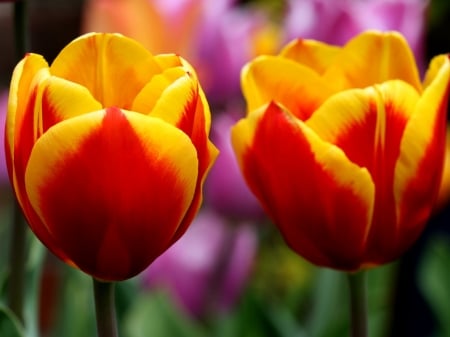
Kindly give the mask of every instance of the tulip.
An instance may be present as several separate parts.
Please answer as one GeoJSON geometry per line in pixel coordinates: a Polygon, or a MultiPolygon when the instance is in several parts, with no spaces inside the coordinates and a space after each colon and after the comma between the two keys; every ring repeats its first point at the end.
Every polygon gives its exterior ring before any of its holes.
{"type": "Polygon", "coordinates": [[[435,212],[440,211],[448,205],[450,200],[450,127],[447,127],[446,148],[445,153],[445,157],[443,175],[439,190],[437,202],[435,206],[435,212]]]}
{"type": "Polygon", "coordinates": [[[296,252],[314,264],[345,271],[355,271],[393,261],[403,253],[419,236],[430,214],[439,189],[444,159],[447,104],[450,74],[450,60],[448,55],[436,56],[432,61],[425,78],[421,84],[413,55],[404,38],[399,33],[368,31],[356,37],[342,48],[310,40],[294,40],[276,56],[262,56],[253,60],[243,69],[242,85],[249,113],[232,128],[232,142],[244,178],[272,220],[278,227],[288,245],[296,252]]]}
{"type": "Polygon", "coordinates": [[[143,270],[185,232],[200,206],[202,198],[202,186],[207,172],[218,152],[209,140],[210,114],[208,105],[193,68],[182,58],[171,54],[154,56],[137,42],[117,34],[92,34],[81,36],[66,46],[49,66],[42,56],[29,53],[17,65],[12,76],[6,125],[6,159],[10,178],[18,201],[33,232],[56,256],[99,280],[116,281],[130,278],[143,270]]]}

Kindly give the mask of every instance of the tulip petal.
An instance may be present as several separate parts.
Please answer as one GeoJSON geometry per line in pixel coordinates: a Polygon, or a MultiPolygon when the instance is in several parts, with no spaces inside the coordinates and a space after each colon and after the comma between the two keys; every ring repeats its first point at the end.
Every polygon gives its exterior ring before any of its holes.
{"type": "Polygon", "coordinates": [[[339,148],[327,142],[322,141],[308,126],[274,104],[270,104],[266,109],[252,112],[232,128],[232,142],[241,169],[249,187],[258,198],[268,214],[280,229],[286,241],[293,249],[313,263],[345,270],[358,270],[364,250],[365,239],[369,231],[374,199],[374,186],[368,171],[351,162],[339,148]]]}
{"type": "Polygon", "coordinates": [[[450,201],[450,126],[447,124],[447,131],[446,140],[444,165],[443,172],[438,195],[437,201],[435,206],[433,212],[438,212],[448,205],[450,201]]]}
{"type": "Polygon", "coordinates": [[[182,66],[184,65],[182,58],[175,54],[167,53],[169,54],[159,54],[154,56],[154,61],[162,68],[160,69],[165,69],[182,66]]]}
{"type": "Polygon", "coordinates": [[[329,98],[314,114],[306,123],[310,127],[323,139],[340,147],[352,161],[361,166],[368,168],[373,175],[378,167],[384,167],[386,160],[393,166],[398,157],[401,137],[407,121],[414,110],[419,97],[416,91],[406,83],[399,81],[390,81],[377,86],[364,89],[355,89],[344,91],[329,98]],[[380,161],[381,156],[387,158],[380,161]]]}
{"type": "MultiPolygon", "coordinates": [[[[184,76],[187,77],[186,71],[181,67],[176,67],[172,68],[169,68],[165,70],[160,74],[154,76],[143,88],[136,97],[133,103],[132,110],[133,111],[141,112],[147,114],[151,113],[157,102],[165,90],[169,87],[179,87],[182,81],[175,83],[176,81],[184,76]]],[[[176,111],[176,114],[185,109],[176,109],[169,107],[161,117],[164,117],[172,112],[176,111]]],[[[180,92],[183,90],[178,90],[176,94],[172,98],[177,102],[184,101],[180,98],[176,96],[181,93],[184,97],[186,93],[180,92]]]]}
{"type": "MultiPolygon", "coordinates": [[[[18,64],[15,68],[12,76],[8,101],[8,112],[6,121],[7,125],[6,128],[7,132],[6,136],[6,140],[9,146],[10,153],[14,153],[13,149],[17,134],[21,134],[20,131],[26,120],[32,121],[32,110],[30,102],[33,99],[37,92],[37,87],[39,83],[35,78],[39,72],[48,68],[48,64],[42,56],[30,53],[25,56],[18,64]]],[[[30,132],[27,134],[32,134],[35,132],[30,132]]]]}
{"type": "Polygon", "coordinates": [[[33,150],[26,173],[26,188],[32,204],[50,234],[76,266],[95,277],[106,280],[120,280],[134,276],[150,264],[167,246],[190,206],[196,188],[198,164],[197,153],[190,140],[184,133],[159,119],[132,112],[111,108],[104,111],[99,111],[71,118],[52,127],[37,142],[33,150]]]}
{"type": "Polygon", "coordinates": [[[293,60],[296,62],[315,70],[318,74],[322,75],[334,59],[341,49],[341,48],[313,40],[301,39],[296,39],[286,45],[280,53],[280,56],[293,60]]]}
{"type": "Polygon", "coordinates": [[[154,75],[161,72],[161,68],[154,60],[152,55],[142,46],[135,41],[118,34],[98,34],[91,33],[82,36],[67,45],[56,58],[50,67],[52,75],[67,79],[86,87],[94,97],[98,101],[105,107],[115,106],[129,110],[136,95],[150,79],[154,75]]]}
{"type": "Polygon", "coordinates": [[[192,65],[183,58],[175,54],[167,53],[169,54],[159,54],[154,56],[154,61],[159,65],[161,69],[165,69],[182,67],[187,74],[198,82],[199,80],[196,71],[192,65]]]}
{"type": "Polygon", "coordinates": [[[23,60],[17,65],[13,73],[10,90],[5,130],[5,146],[8,171],[15,189],[19,203],[23,208],[24,203],[25,193],[23,181],[19,178],[24,176],[25,168],[33,145],[38,136],[38,121],[34,114],[34,105],[40,85],[49,75],[47,62],[39,55],[33,54],[27,54],[23,60]]]}
{"type": "Polygon", "coordinates": [[[211,125],[211,115],[206,97],[201,87],[197,86],[195,98],[192,102],[186,104],[193,109],[187,109],[186,112],[178,122],[177,127],[189,135],[193,143],[197,150],[199,163],[198,170],[199,177],[197,184],[195,196],[190,208],[177,231],[172,243],[179,239],[186,230],[196,214],[201,205],[203,197],[202,193],[203,187],[207,174],[214,162],[219,152],[213,143],[208,139],[211,125]]]}
{"type": "Polygon", "coordinates": [[[180,78],[180,68],[172,68],[172,70],[167,71],[160,75],[155,76],[153,80],[144,88],[138,96],[133,107],[138,111],[143,111],[153,117],[160,118],[168,123],[176,126],[187,134],[192,140],[198,150],[205,147],[210,127],[210,113],[206,99],[197,82],[190,75],[185,73],[180,78]],[[157,92],[157,98],[153,95],[157,92]]]}
{"type": "Polygon", "coordinates": [[[209,107],[205,95],[199,86],[194,72],[186,71],[190,66],[184,63],[182,68],[176,65],[175,61],[180,59],[170,55],[161,58],[171,66],[176,68],[170,68],[159,75],[154,76],[152,80],[138,95],[133,106],[133,110],[149,113],[149,116],[156,117],[176,126],[190,137],[198,153],[199,165],[199,178],[194,199],[186,216],[174,237],[174,243],[185,231],[200,207],[202,199],[202,187],[208,171],[217,157],[218,151],[208,138],[211,122],[209,107]]]}
{"type": "Polygon", "coordinates": [[[436,198],[442,173],[445,148],[446,116],[450,82],[450,56],[444,55],[437,58],[434,62],[440,65],[439,71],[433,71],[434,76],[428,78],[429,84],[424,91],[410,120],[407,125],[402,139],[399,159],[395,168],[394,190],[399,222],[399,242],[405,243],[398,249],[400,250],[410,245],[420,233],[431,211],[433,205],[430,201],[436,198]]]}
{"type": "Polygon", "coordinates": [[[36,105],[35,115],[41,116],[42,122],[42,131],[44,132],[50,127],[64,120],[75,116],[103,109],[102,108],[101,104],[97,101],[94,98],[86,88],[73,82],[53,76],[48,78],[41,88],[41,96],[38,98],[42,100],[36,105]]]}
{"type": "Polygon", "coordinates": [[[252,111],[272,101],[274,101],[284,106],[302,120],[307,120],[323,101],[333,93],[330,87],[314,70],[288,59],[284,58],[269,56],[260,56],[245,66],[242,72],[242,90],[248,106],[248,111],[252,111]]]}
{"type": "Polygon", "coordinates": [[[435,57],[430,61],[430,62],[429,66],[426,72],[424,81],[423,86],[424,89],[428,87],[435,80],[436,76],[438,76],[439,72],[443,70],[441,69],[446,66],[446,63],[448,63],[448,55],[440,55],[435,57]]]}
{"type": "MultiPolygon", "coordinates": [[[[395,242],[393,238],[396,232],[397,223],[396,206],[393,187],[394,177],[394,170],[400,151],[400,144],[406,124],[414,110],[419,99],[419,95],[409,84],[397,80],[364,89],[355,89],[346,91],[333,96],[322,105],[307,123],[316,132],[325,140],[334,144],[344,151],[350,160],[360,166],[368,169],[376,187],[376,194],[373,219],[366,259],[377,265],[380,261],[375,260],[377,253],[377,247],[388,247],[395,242]]],[[[384,252],[383,256],[390,256],[392,252],[384,252]]]]}
{"type": "Polygon", "coordinates": [[[399,33],[393,32],[382,32],[368,31],[357,36],[346,44],[340,53],[335,58],[333,63],[324,74],[324,80],[333,83],[337,89],[358,88],[362,88],[389,80],[400,79],[410,84],[419,92],[421,92],[421,85],[417,68],[414,57],[406,41],[399,33]]]}
{"type": "Polygon", "coordinates": [[[49,76],[48,65],[41,55],[29,53],[18,64],[13,73],[10,90],[8,106],[8,111],[5,128],[5,153],[9,176],[13,185],[16,197],[31,228],[41,241],[45,243],[54,254],[64,259],[66,255],[59,250],[57,246],[53,244],[52,239],[44,229],[39,225],[41,222],[31,206],[25,188],[24,176],[30,154],[35,141],[38,136],[38,126],[39,122],[34,113],[34,104],[36,100],[41,83],[49,76]]]}

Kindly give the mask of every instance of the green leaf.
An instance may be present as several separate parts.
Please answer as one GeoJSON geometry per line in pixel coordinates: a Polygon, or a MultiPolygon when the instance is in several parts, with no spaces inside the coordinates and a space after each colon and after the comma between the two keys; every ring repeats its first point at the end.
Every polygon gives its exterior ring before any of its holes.
{"type": "MultiPolygon", "coordinates": [[[[311,310],[307,326],[309,335],[316,337],[338,337],[348,335],[350,319],[350,307],[348,286],[345,273],[320,267],[317,271],[316,287],[313,294],[311,310]]],[[[396,268],[396,264],[389,264],[389,265],[378,267],[367,271],[368,275],[368,321],[369,335],[374,337],[381,336],[385,336],[390,316],[390,304],[389,299],[393,284],[393,274],[396,268]]]]}
{"type": "Polygon", "coordinates": [[[450,336],[450,267],[449,263],[450,259],[450,240],[436,237],[431,240],[427,247],[419,268],[419,286],[436,317],[439,325],[440,335],[445,336],[450,336]]]}
{"type": "Polygon", "coordinates": [[[24,337],[25,335],[23,327],[18,319],[10,309],[5,306],[0,304],[0,336],[17,337],[24,337]]]}
{"type": "Polygon", "coordinates": [[[61,263],[61,272],[60,296],[56,304],[58,308],[54,318],[54,325],[50,335],[57,337],[62,336],[67,337],[90,336],[94,336],[96,330],[94,301],[93,301],[92,278],[79,270],[69,267],[61,263]]]}
{"type": "Polygon", "coordinates": [[[213,332],[209,336],[226,337],[292,337],[290,336],[302,337],[306,336],[303,330],[297,322],[296,318],[288,308],[280,303],[272,303],[265,301],[249,290],[244,295],[235,311],[229,315],[217,321],[213,332]]]}
{"type": "Polygon", "coordinates": [[[186,316],[172,303],[167,295],[161,292],[150,293],[142,294],[137,298],[124,317],[122,322],[123,326],[124,336],[129,337],[144,337],[148,336],[169,337],[177,336],[178,337],[197,337],[208,336],[202,328],[186,316]]]}
{"type": "Polygon", "coordinates": [[[46,253],[46,249],[40,241],[28,230],[29,242],[29,252],[26,267],[25,282],[24,293],[25,291],[24,302],[24,315],[27,337],[35,337],[39,336],[39,311],[39,296],[40,282],[43,264],[46,253]]]}
{"type": "Polygon", "coordinates": [[[316,276],[316,287],[313,294],[311,310],[308,322],[308,331],[311,336],[326,337],[333,337],[340,334],[347,329],[349,316],[347,286],[344,273],[326,268],[318,268],[316,276]]]}
{"type": "Polygon", "coordinates": [[[392,292],[395,285],[395,280],[398,267],[398,263],[391,263],[386,265],[381,266],[368,270],[368,319],[369,335],[372,337],[383,337],[387,335],[387,332],[390,326],[393,308],[392,303],[392,292]]]}

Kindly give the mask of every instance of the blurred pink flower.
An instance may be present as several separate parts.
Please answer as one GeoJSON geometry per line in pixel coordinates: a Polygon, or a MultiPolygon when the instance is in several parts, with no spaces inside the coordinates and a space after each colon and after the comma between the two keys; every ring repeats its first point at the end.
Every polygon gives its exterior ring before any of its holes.
{"type": "Polygon", "coordinates": [[[9,185],[9,182],[7,170],[5,158],[4,137],[5,127],[6,115],[8,103],[8,93],[5,89],[5,91],[0,92],[0,136],[1,134],[0,143],[0,185],[1,187],[9,185]]]}
{"type": "Polygon", "coordinates": [[[218,215],[210,211],[202,210],[183,237],[161,256],[145,271],[140,276],[145,287],[164,289],[189,313],[196,317],[202,317],[207,313],[217,314],[231,309],[237,300],[250,274],[257,248],[257,241],[255,229],[250,225],[230,226],[218,215]]]}
{"type": "Polygon", "coordinates": [[[274,54],[280,47],[280,31],[270,19],[267,13],[254,7],[248,8],[234,6],[223,12],[221,16],[214,22],[206,20],[197,38],[198,45],[196,49],[197,55],[197,66],[206,91],[213,103],[217,103],[223,106],[232,99],[241,99],[240,82],[240,72],[245,63],[260,54],[274,54]]]}
{"type": "Polygon", "coordinates": [[[241,174],[231,144],[230,129],[237,121],[239,116],[234,116],[230,113],[223,113],[219,115],[216,115],[212,122],[212,128],[211,139],[218,148],[220,152],[215,164],[211,169],[205,184],[204,190],[205,196],[205,204],[224,216],[234,220],[248,220],[254,222],[262,219],[264,213],[259,203],[255,197],[250,191],[241,174]]]}
{"type": "Polygon", "coordinates": [[[332,44],[343,45],[352,37],[361,32],[368,29],[389,30],[395,30],[401,32],[409,42],[418,60],[419,65],[423,64],[424,52],[424,35],[426,12],[428,0],[343,0],[339,1],[331,0],[287,0],[288,4],[285,20],[286,39],[290,40],[296,37],[317,39],[332,44]]]}

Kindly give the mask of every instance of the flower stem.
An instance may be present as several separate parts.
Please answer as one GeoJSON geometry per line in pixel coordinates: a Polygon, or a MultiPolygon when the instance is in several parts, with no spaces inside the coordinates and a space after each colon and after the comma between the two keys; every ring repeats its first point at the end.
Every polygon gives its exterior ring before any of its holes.
{"type": "Polygon", "coordinates": [[[97,326],[98,337],[118,337],[118,333],[116,315],[115,304],[114,287],[115,283],[111,282],[103,282],[93,278],[93,282],[95,303],[97,326]]]}
{"type": "Polygon", "coordinates": [[[355,273],[349,273],[348,276],[350,291],[350,301],[351,323],[351,337],[368,337],[367,326],[367,293],[366,272],[362,271],[355,273]]]}
{"type": "MultiPolygon", "coordinates": [[[[9,253],[10,273],[8,293],[8,304],[10,308],[15,314],[21,323],[23,323],[24,280],[26,257],[26,242],[27,226],[23,218],[20,207],[15,199],[14,201],[13,210],[13,218],[9,253]]],[[[26,0],[19,0],[14,3],[14,14],[15,56],[18,61],[23,57],[27,49],[28,39],[26,4],[26,0]]]]}
{"type": "Polygon", "coordinates": [[[19,205],[15,201],[13,213],[14,213],[13,218],[12,228],[9,257],[10,269],[8,296],[8,304],[10,308],[21,322],[23,323],[24,280],[26,257],[26,224],[22,216],[19,205]]]}

